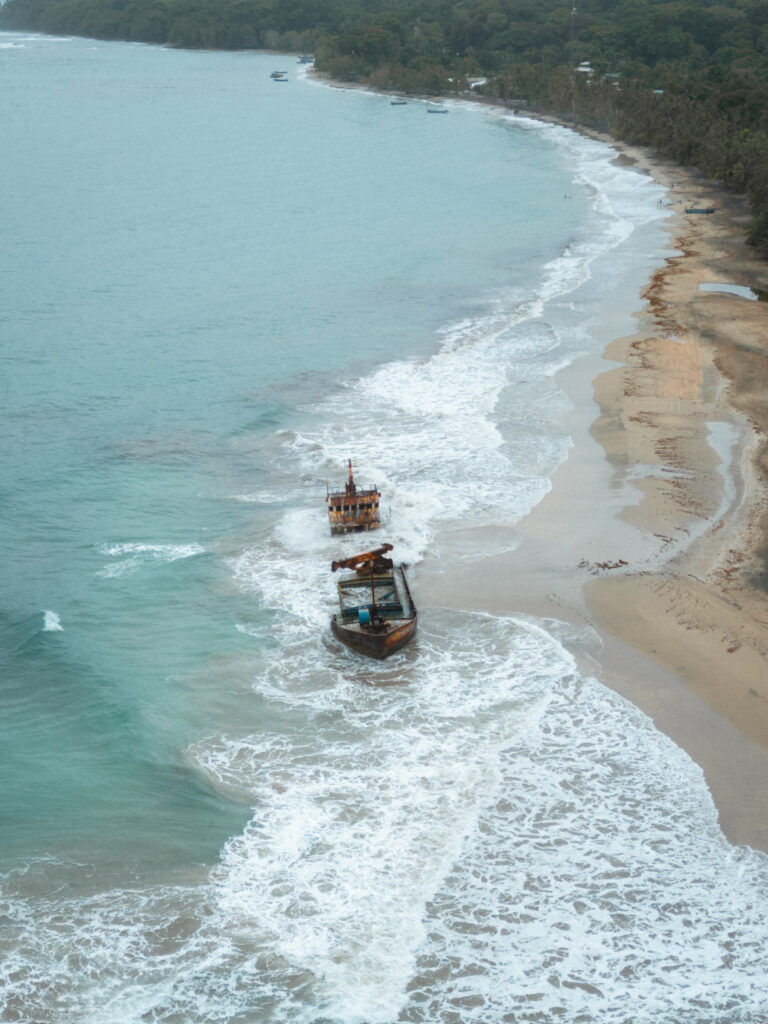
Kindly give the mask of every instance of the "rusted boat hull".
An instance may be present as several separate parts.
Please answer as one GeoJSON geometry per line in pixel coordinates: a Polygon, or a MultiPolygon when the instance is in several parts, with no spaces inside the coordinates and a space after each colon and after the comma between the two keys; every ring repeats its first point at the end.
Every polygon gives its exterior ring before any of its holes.
{"type": "Polygon", "coordinates": [[[331,629],[337,639],[358,653],[381,660],[396,652],[408,643],[414,635],[417,625],[417,613],[411,619],[385,623],[383,629],[378,632],[369,631],[356,624],[341,624],[335,614],[331,620],[331,629]]]}
{"type": "Polygon", "coordinates": [[[352,484],[353,489],[352,493],[338,492],[329,492],[326,498],[330,529],[332,535],[372,530],[381,527],[379,505],[380,495],[377,489],[357,490],[352,484]]]}
{"type": "MultiPolygon", "coordinates": [[[[334,510],[329,510],[330,531],[332,535],[340,535],[352,533],[368,531],[380,528],[381,524],[378,518],[371,517],[363,520],[359,515],[353,515],[346,517],[341,513],[334,510]]],[[[375,515],[378,516],[378,510],[375,515]]]]}
{"type": "Polygon", "coordinates": [[[342,643],[361,654],[378,659],[386,658],[409,642],[417,628],[417,613],[407,581],[404,566],[394,567],[392,561],[384,556],[392,549],[392,544],[386,544],[378,549],[332,563],[332,571],[342,568],[355,569],[354,574],[338,581],[339,610],[331,619],[331,631],[342,643]]]}

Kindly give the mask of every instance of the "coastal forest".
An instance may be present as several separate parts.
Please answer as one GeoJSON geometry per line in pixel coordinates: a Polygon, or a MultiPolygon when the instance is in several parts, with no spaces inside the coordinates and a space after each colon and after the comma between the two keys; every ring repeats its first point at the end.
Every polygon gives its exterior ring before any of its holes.
{"type": "Polygon", "coordinates": [[[768,0],[570,0],[349,0],[9,0],[0,7],[0,29],[18,29],[193,48],[261,49],[314,55],[316,68],[337,80],[364,83],[380,89],[427,96],[468,94],[600,129],[628,142],[643,144],[748,196],[751,214],[747,240],[768,259],[768,0]]]}

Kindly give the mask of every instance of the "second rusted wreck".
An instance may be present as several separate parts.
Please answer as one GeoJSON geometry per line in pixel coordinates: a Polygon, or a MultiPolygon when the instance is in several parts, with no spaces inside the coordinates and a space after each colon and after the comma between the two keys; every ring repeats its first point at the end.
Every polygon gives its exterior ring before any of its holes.
{"type": "Polygon", "coordinates": [[[332,562],[331,570],[352,570],[338,581],[339,610],[331,619],[332,633],[345,645],[358,653],[377,659],[383,659],[399,650],[412,639],[417,627],[417,612],[406,578],[404,565],[395,566],[388,554],[393,546],[387,543],[376,549],[332,562]]]}
{"type": "Polygon", "coordinates": [[[326,500],[331,534],[341,534],[371,530],[379,528],[381,524],[380,515],[380,493],[376,487],[365,489],[358,488],[354,479],[351,458],[348,462],[348,479],[343,490],[333,491],[327,488],[326,500]]]}

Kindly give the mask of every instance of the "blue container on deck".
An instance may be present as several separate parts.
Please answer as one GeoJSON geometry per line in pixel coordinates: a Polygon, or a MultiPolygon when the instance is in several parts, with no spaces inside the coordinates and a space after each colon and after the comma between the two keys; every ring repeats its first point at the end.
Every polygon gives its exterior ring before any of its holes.
{"type": "Polygon", "coordinates": [[[360,625],[366,625],[370,623],[370,614],[369,610],[364,608],[359,608],[358,613],[359,621],[360,625]]]}

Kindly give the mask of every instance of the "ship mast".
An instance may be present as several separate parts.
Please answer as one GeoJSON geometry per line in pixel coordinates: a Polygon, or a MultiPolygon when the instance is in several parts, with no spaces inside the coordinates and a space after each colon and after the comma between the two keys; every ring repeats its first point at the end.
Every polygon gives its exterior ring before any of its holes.
{"type": "Polygon", "coordinates": [[[345,492],[347,496],[354,496],[356,493],[356,485],[354,479],[351,460],[351,457],[348,461],[348,480],[345,487],[345,492]]]}

